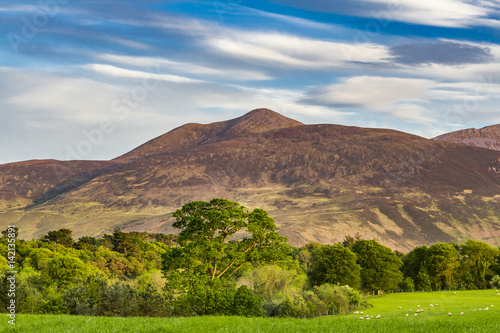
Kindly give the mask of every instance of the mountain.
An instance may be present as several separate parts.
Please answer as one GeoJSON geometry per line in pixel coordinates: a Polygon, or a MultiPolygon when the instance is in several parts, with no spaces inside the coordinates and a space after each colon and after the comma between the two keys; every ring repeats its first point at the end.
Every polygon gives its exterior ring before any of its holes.
{"type": "Polygon", "coordinates": [[[434,138],[436,140],[444,141],[448,142],[466,144],[464,145],[487,148],[500,151],[500,124],[494,125],[485,127],[480,129],[471,128],[457,131],[441,135],[434,138]]]}
{"type": "Polygon", "coordinates": [[[227,121],[218,122],[206,125],[194,123],[190,123],[177,128],[140,146],[132,151],[121,156],[114,161],[125,162],[155,155],[168,153],[176,151],[192,149],[199,146],[225,141],[252,134],[261,133],[272,130],[302,125],[303,124],[295,120],[288,118],[268,109],[262,108],[253,110],[241,117],[227,121]]]}
{"type": "MultiPolygon", "coordinates": [[[[118,227],[125,231],[144,230],[158,232],[172,232],[172,212],[191,200],[209,200],[217,196],[237,201],[251,209],[258,207],[265,209],[274,217],[281,233],[289,238],[291,244],[300,245],[313,241],[332,244],[358,232],[365,238],[374,238],[393,248],[406,250],[415,246],[443,241],[461,241],[473,237],[499,246],[500,223],[500,152],[493,150],[427,139],[394,130],[372,129],[325,124],[306,125],[266,109],[257,109],[239,118],[210,124],[187,124],[171,131],[109,162],[81,162],[85,167],[59,182],[47,171],[31,182],[33,188],[31,196],[12,191],[19,184],[26,184],[26,179],[14,178],[0,166],[0,190],[9,184],[11,197],[22,198],[29,207],[22,209],[12,206],[0,212],[0,222],[18,225],[22,237],[40,236],[50,230],[66,227],[74,230],[77,236],[102,234],[118,227]]],[[[19,175],[29,175],[40,167],[29,161],[19,175]]]]}

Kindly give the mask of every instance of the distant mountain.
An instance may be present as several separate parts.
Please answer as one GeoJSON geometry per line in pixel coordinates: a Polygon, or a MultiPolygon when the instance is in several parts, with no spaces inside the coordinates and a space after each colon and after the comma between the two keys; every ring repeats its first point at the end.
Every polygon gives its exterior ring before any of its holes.
{"type": "Polygon", "coordinates": [[[21,169],[16,165],[0,165],[0,190],[10,195],[9,199],[31,206],[24,209],[14,206],[0,206],[0,223],[16,223],[23,237],[37,236],[58,228],[66,227],[75,231],[77,236],[102,234],[118,227],[128,231],[172,232],[172,212],[191,200],[208,200],[219,197],[237,201],[249,208],[265,208],[276,219],[280,232],[296,245],[314,241],[329,243],[341,241],[345,235],[358,233],[367,238],[375,238],[389,246],[403,250],[440,241],[462,241],[469,237],[500,245],[500,152],[423,138],[397,131],[332,125],[306,125],[266,109],[257,109],[239,118],[210,124],[187,124],[156,138],[109,162],[81,162],[82,167],[60,181],[49,172],[41,172],[40,163],[68,163],[72,162],[27,161],[21,169]],[[31,187],[31,195],[14,190],[27,184],[31,187]],[[10,170],[19,169],[15,178],[10,170]]]}
{"type": "Polygon", "coordinates": [[[500,124],[477,129],[473,128],[461,130],[441,135],[434,138],[436,140],[444,141],[448,142],[466,144],[464,145],[487,148],[500,151],[500,124]]]}

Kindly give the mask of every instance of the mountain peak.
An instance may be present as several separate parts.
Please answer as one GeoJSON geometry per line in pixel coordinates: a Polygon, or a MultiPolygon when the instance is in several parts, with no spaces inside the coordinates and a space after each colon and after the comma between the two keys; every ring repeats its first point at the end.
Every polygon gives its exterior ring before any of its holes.
{"type": "Polygon", "coordinates": [[[115,159],[117,161],[123,162],[152,155],[161,154],[191,148],[196,146],[229,140],[250,134],[261,133],[272,130],[302,125],[302,123],[265,108],[259,108],[251,111],[240,117],[226,121],[218,122],[207,124],[189,123],[174,129],[169,132],[149,141],[133,150],[115,159]]]}
{"type": "Polygon", "coordinates": [[[482,129],[471,128],[448,133],[438,136],[433,139],[443,141],[454,143],[459,143],[471,146],[486,148],[494,150],[500,150],[500,124],[480,128],[482,129]]]}
{"type": "Polygon", "coordinates": [[[249,133],[259,133],[271,130],[303,125],[303,123],[287,117],[269,109],[263,108],[255,109],[240,117],[227,121],[227,128],[232,130],[230,132],[249,133]]]}

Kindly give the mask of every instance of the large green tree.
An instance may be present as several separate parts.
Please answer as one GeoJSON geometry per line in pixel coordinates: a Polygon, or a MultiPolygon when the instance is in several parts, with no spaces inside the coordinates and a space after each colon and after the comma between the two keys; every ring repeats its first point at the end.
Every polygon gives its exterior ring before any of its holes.
{"type": "Polygon", "coordinates": [[[437,243],[431,246],[430,246],[427,252],[427,258],[426,262],[427,270],[431,279],[432,285],[437,289],[445,288],[449,289],[453,287],[454,278],[458,271],[459,266],[460,266],[457,248],[453,244],[443,243],[437,243]]]}
{"type": "Polygon", "coordinates": [[[363,289],[372,291],[379,290],[390,290],[396,288],[403,279],[403,275],[399,268],[404,264],[393,251],[374,240],[359,240],[352,246],[352,250],[357,256],[357,262],[361,267],[361,280],[363,289]]]}
{"type": "Polygon", "coordinates": [[[469,239],[466,243],[460,246],[461,264],[461,271],[467,271],[468,275],[472,278],[472,283],[474,283],[475,287],[484,288],[487,286],[486,278],[486,274],[491,266],[495,264],[496,257],[498,256],[500,251],[496,248],[491,247],[489,244],[482,242],[469,239]]]}
{"type": "Polygon", "coordinates": [[[263,209],[255,209],[250,212],[238,203],[222,199],[214,199],[209,202],[197,201],[186,204],[172,215],[177,219],[173,226],[181,230],[178,239],[179,246],[168,249],[162,256],[162,270],[168,281],[167,290],[173,294],[186,292],[201,281],[208,283],[227,279],[247,263],[257,264],[274,262],[283,258],[286,239],[278,234],[274,221],[263,209]]]}
{"type": "Polygon", "coordinates": [[[348,285],[355,288],[359,288],[361,284],[360,274],[361,268],[356,262],[357,259],[356,254],[349,249],[340,244],[333,245],[328,245],[320,246],[313,250],[311,254],[311,262],[308,273],[311,285],[315,286],[327,283],[333,284],[348,285]]]}

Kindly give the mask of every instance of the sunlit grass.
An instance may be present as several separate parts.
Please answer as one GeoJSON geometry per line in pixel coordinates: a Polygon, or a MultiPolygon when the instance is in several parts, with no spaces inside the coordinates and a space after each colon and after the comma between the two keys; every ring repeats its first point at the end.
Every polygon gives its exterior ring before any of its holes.
{"type": "Polygon", "coordinates": [[[482,332],[486,333],[500,332],[500,298],[493,289],[482,291],[457,291],[455,296],[452,291],[438,292],[393,294],[368,298],[368,303],[374,307],[363,309],[363,316],[374,316],[369,320],[360,320],[360,314],[353,314],[334,316],[326,316],[310,319],[278,318],[210,317],[176,318],[126,318],[38,315],[18,315],[16,319],[17,325],[13,327],[7,323],[8,318],[4,314],[0,324],[0,330],[8,332],[153,332],[194,332],[198,333],[211,332],[270,332],[274,333],[281,332],[350,332],[395,332],[399,333],[414,332],[482,332]],[[416,309],[425,309],[415,317],[416,309]],[[376,315],[381,315],[381,319],[375,319],[376,315]],[[431,303],[439,306],[430,307],[431,303]]]}

